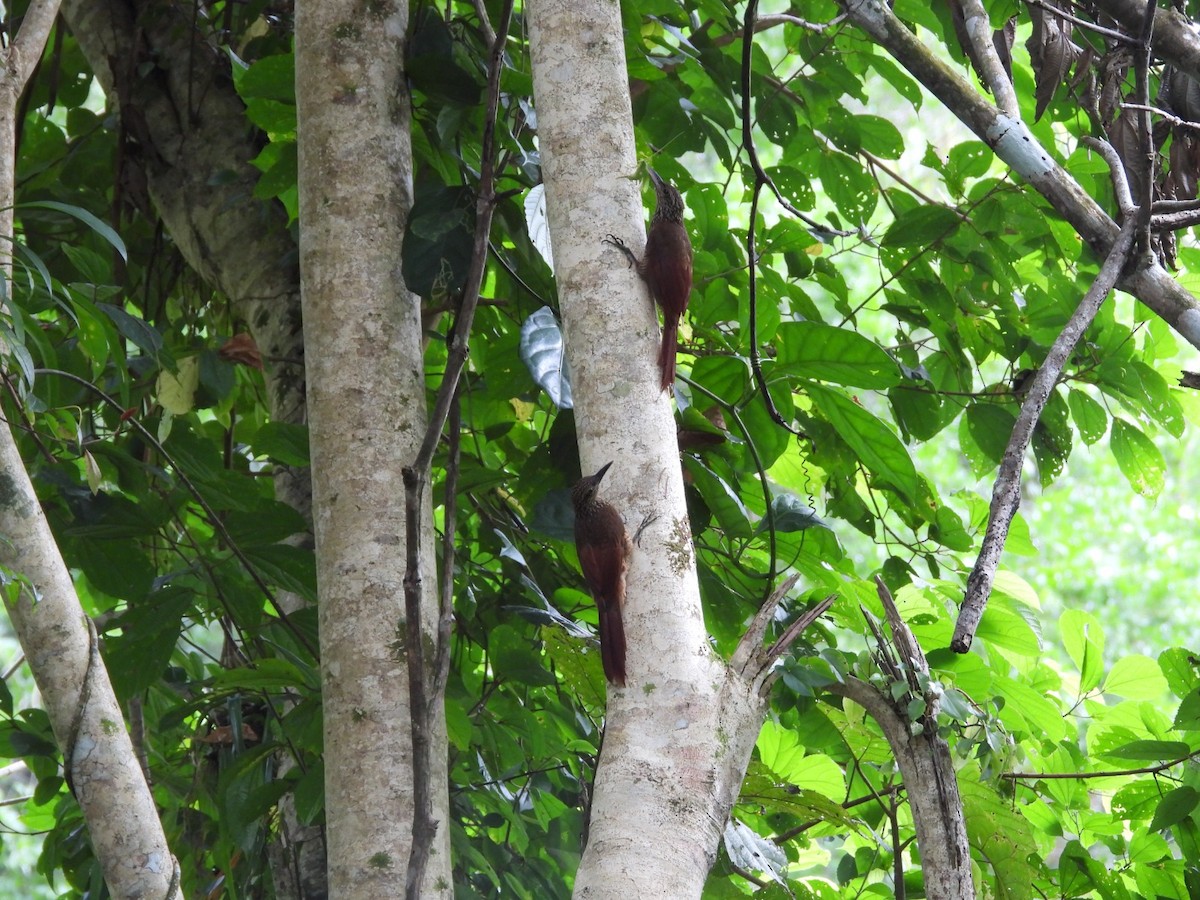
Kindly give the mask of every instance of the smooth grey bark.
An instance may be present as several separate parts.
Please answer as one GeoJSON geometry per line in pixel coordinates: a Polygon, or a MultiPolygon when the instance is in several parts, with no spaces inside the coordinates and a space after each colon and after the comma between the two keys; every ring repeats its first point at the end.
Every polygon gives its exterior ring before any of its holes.
{"type": "MultiPolygon", "coordinates": [[[[8,426],[0,427],[0,561],[6,573],[5,605],[43,699],[57,741],[63,749],[64,774],[87,822],[89,837],[111,894],[118,898],[180,898],[178,866],[169,849],[149,786],[146,782],[99,651],[97,634],[83,609],[8,426]]],[[[12,247],[15,164],[15,124],[19,98],[43,48],[57,12],[57,1],[31,4],[14,42],[0,54],[0,247],[12,247]]],[[[11,257],[6,251],[0,263],[0,277],[10,281],[11,257]]]]}
{"type": "Polygon", "coordinates": [[[659,516],[644,532],[630,564],[624,618],[628,644],[628,687],[609,687],[603,747],[598,766],[587,847],[576,876],[574,895],[580,898],[699,898],[742,782],[764,715],[772,663],[787,646],[786,640],[764,652],[763,635],[783,591],[774,596],[729,665],[713,654],[704,626],[669,394],[660,390],[657,319],[644,285],[619,253],[600,242],[610,232],[639,250],[644,241],[644,211],[634,174],[636,161],[620,10],[618,3],[541,0],[526,7],[548,214],[584,472],[613,461],[603,491],[633,529],[648,512],[659,516]]]}
{"type": "MultiPolygon", "coordinates": [[[[412,728],[405,649],[406,629],[421,628],[432,643],[438,616],[436,589],[424,591],[421,622],[405,621],[403,610],[405,495],[401,469],[415,458],[427,427],[419,302],[405,287],[400,271],[403,230],[413,201],[409,99],[402,70],[409,9],[405,0],[385,0],[365,7],[356,0],[299,0],[295,21],[302,279],[319,598],[330,895],[345,900],[404,896],[413,823],[412,728]]],[[[423,883],[422,897],[452,897],[444,705],[436,698],[432,704],[434,818],[439,824],[423,883]]],[[[421,581],[435,586],[432,510],[428,499],[421,510],[421,581]]]]}

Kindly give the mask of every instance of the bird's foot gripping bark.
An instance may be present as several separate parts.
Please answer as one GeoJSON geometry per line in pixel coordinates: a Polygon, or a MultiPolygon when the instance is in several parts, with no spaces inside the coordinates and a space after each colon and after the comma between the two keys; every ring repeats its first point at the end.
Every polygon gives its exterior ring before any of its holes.
{"type": "Polygon", "coordinates": [[[643,518],[636,531],[632,541],[640,547],[640,539],[645,529],[655,522],[660,516],[652,514],[646,514],[643,518]]]}
{"type": "Polygon", "coordinates": [[[602,243],[615,247],[625,255],[631,268],[639,264],[636,255],[627,246],[623,240],[610,233],[606,235],[602,243]]]}

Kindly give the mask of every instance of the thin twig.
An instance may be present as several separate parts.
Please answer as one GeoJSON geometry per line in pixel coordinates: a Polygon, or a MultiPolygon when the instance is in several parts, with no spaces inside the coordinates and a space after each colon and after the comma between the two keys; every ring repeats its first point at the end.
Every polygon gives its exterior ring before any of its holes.
{"type": "MultiPolygon", "coordinates": [[[[434,681],[426,667],[422,622],[421,531],[423,494],[430,481],[432,460],[450,413],[468,355],[468,341],[486,266],[491,223],[496,204],[495,177],[496,168],[495,131],[500,98],[500,78],[514,0],[505,0],[489,59],[487,101],[481,145],[481,160],[472,255],[462,294],[462,303],[449,349],[443,377],[424,439],[414,462],[402,470],[406,496],[406,572],[403,580],[405,601],[406,648],[412,730],[413,826],[406,885],[406,900],[418,900],[438,823],[433,817],[433,740],[432,723],[437,697],[430,692],[434,681]]],[[[435,659],[440,660],[441,647],[435,649],[435,659]]]]}
{"type": "Polygon", "coordinates": [[[748,294],[751,366],[754,377],[770,418],[782,428],[799,437],[805,436],[798,429],[783,419],[772,398],[762,369],[757,330],[757,277],[756,240],[757,210],[762,187],[768,184],[783,205],[797,215],[801,215],[781,197],[763,168],[757,154],[752,131],[751,97],[751,59],[758,0],[750,0],[745,13],[741,79],[742,97],[742,122],[743,142],[755,174],[747,236],[748,275],[749,279],[748,294]]]}
{"type": "Polygon", "coordinates": [[[1158,215],[1171,213],[1200,210],[1200,199],[1192,199],[1188,200],[1156,200],[1151,208],[1154,215],[1158,215]]]}
{"type": "Polygon", "coordinates": [[[1108,165],[1112,174],[1115,199],[1122,216],[1128,217],[1133,214],[1135,207],[1128,181],[1124,176],[1124,165],[1119,155],[1114,147],[1106,141],[1090,136],[1084,136],[1080,142],[1100,155],[1108,165]]]}
{"type": "Polygon", "coordinates": [[[1200,756],[1200,752],[1195,752],[1157,765],[1132,769],[1089,772],[1042,772],[1026,773],[1016,772],[1000,773],[999,778],[1013,781],[1022,780],[1084,780],[1114,777],[1127,777],[1140,774],[1157,774],[1200,756]]]}
{"type": "Polygon", "coordinates": [[[1130,35],[1124,32],[1108,28],[1075,16],[1058,7],[1041,0],[1025,0],[1029,5],[1041,8],[1080,27],[1110,38],[1124,44],[1133,44],[1135,39],[1130,35]]]}
{"type": "Polygon", "coordinates": [[[1148,109],[1150,102],[1149,71],[1151,60],[1151,40],[1157,2],[1148,2],[1144,12],[1138,41],[1134,55],[1135,79],[1135,92],[1139,107],[1136,111],[1139,146],[1141,157],[1141,196],[1135,198],[1139,206],[1138,213],[1139,243],[1141,253],[1147,255],[1152,253],[1151,215],[1154,192],[1154,173],[1156,158],[1151,115],[1148,109]]]}
{"type": "Polygon", "coordinates": [[[452,630],[454,618],[454,572],[456,557],[457,485],[460,467],[461,433],[461,402],[462,384],[461,379],[451,407],[448,423],[448,457],[444,489],[444,502],[441,589],[441,598],[433,672],[434,680],[430,693],[430,702],[439,703],[448,681],[452,630]]]}
{"type": "Polygon", "coordinates": [[[1151,104],[1132,103],[1124,102],[1121,106],[1128,109],[1144,111],[1160,116],[1163,120],[1174,126],[1193,130],[1200,131],[1200,123],[1183,119],[1169,112],[1151,104]]]}

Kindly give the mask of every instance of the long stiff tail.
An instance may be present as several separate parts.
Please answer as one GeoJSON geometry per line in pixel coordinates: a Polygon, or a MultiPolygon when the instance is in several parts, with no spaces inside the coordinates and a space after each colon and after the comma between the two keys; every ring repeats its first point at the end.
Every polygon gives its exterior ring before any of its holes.
{"type": "Polygon", "coordinates": [[[626,641],[621,610],[618,604],[598,599],[598,617],[602,664],[608,682],[624,687],[626,680],[626,641]]]}
{"type": "Polygon", "coordinates": [[[661,372],[661,390],[666,391],[671,389],[675,381],[678,320],[672,320],[669,315],[665,317],[663,333],[659,357],[659,364],[661,372]]]}

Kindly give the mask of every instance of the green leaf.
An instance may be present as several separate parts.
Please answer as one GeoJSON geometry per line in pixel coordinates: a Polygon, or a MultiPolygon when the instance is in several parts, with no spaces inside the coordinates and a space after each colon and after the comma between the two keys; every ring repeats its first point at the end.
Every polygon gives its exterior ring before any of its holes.
{"type": "Polygon", "coordinates": [[[440,302],[460,291],[465,280],[473,249],[475,214],[475,195],[472,189],[462,186],[448,186],[429,176],[417,180],[415,184],[415,199],[411,209],[401,251],[402,273],[406,284],[411,291],[440,302]]]}
{"type": "Polygon", "coordinates": [[[262,500],[251,510],[230,510],[224,517],[226,528],[235,544],[240,547],[263,546],[277,543],[294,535],[308,532],[310,527],[306,519],[291,506],[278,501],[262,500]]]}
{"type": "Polygon", "coordinates": [[[725,356],[708,356],[697,359],[691,373],[691,379],[727,403],[737,404],[745,397],[749,388],[749,368],[744,359],[725,356]]]}
{"type": "Polygon", "coordinates": [[[994,688],[1006,701],[999,714],[1001,720],[1010,731],[1024,731],[1028,736],[1043,740],[1056,741],[1066,737],[1068,730],[1062,711],[1041,692],[1011,678],[996,676],[993,682],[994,688]]]}
{"type": "Polygon", "coordinates": [[[894,360],[874,342],[852,331],[816,322],[783,323],[778,330],[778,361],[785,372],[801,377],[821,380],[866,389],[885,389],[900,383],[900,372],[894,360]]]}
{"type": "Polygon", "coordinates": [[[885,481],[910,503],[914,502],[919,492],[915,467],[907,450],[896,435],[879,419],[838,391],[811,384],[806,390],[821,413],[827,418],[838,434],[857,454],[866,468],[885,481]]]}
{"type": "Polygon", "coordinates": [[[1091,397],[1080,389],[1076,389],[1069,392],[1068,401],[1073,419],[1082,439],[1089,445],[1094,444],[1103,437],[1107,430],[1108,424],[1108,416],[1103,407],[1091,397]]]}
{"type": "Polygon", "coordinates": [[[306,673],[290,662],[277,658],[264,658],[256,661],[252,667],[243,667],[219,670],[213,677],[213,685],[217,687],[250,691],[277,691],[292,688],[311,687],[312,672],[306,673]]]}
{"type": "Polygon", "coordinates": [[[235,64],[232,68],[235,83],[238,93],[243,99],[262,98],[295,104],[295,69],[293,52],[261,57],[246,68],[235,64]]]}
{"type": "Polygon", "coordinates": [[[310,549],[281,544],[246,548],[242,551],[265,579],[283,589],[295,593],[312,602],[317,602],[316,564],[314,552],[310,549]]]}
{"type": "Polygon", "coordinates": [[[1190,650],[1180,647],[1173,647],[1162,652],[1158,658],[1159,667],[1167,681],[1172,694],[1181,699],[1200,686],[1200,661],[1190,650]]]}
{"type": "Polygon", "coordinates": [[[993,869],[996,881],[996,896],[1005,900],[1019,900],[1032,897],[1032,886],[1038,873],[1034,860],[1038,858],[1037,846],[1030,823],[1013,804],[1011,798],[1001,796],[991,787],[976,781],[969,769],[960,774],[960,791],[970,844],[993,869]]]}
{"type": "Polygon", "coordinates": [[[308,426],[283,422],[268,422],[259,428],[251,442],[251,447],[256,455],[268,457],[286,465],[301,467],[308,466],[310,462],[308,432],[308,426]]]}
{"type": "Polygon", "coordinates": [[[734,488],[726,480],[698,459],[688,456],[684,461],[684,465],[708,507],[716,517],[722,529],[731,536],[742,537],[750,537],[754,532],[751,521],[751,515],[734,488]]]}
{"type": "Polygon", "coordinates": [[[1170,827],[1190,816],[1200,803],[1200,793],[1188,784],[1174,789],[1165,794],[1156,811],[1150,826],[1151,831],[1163,830],[1170,827]]]}
{"type": "Polygon", "coordinates": [[[14,759],[18,758],[40,756],[52,759],[58,757],[58,748],[49,735],[38,734],[27,725],[17,720],[0,721],[0,758],[14,759]]]}
{"type": "Polygon", "coordinates": [[[1103,675],[1104,634],[1099,622],[1091,613],[1079,610],[1067,610],[1059,618],[1059,628],[1064,648],[1080,673],[1080,692],[1085,693],[1098,686],[1103,675]]]}
{"type": "Polygon", "coordinates": [[[1104,684],[1104,691],[1133,700],[1162,700],[1168,692],[1168,685],[1157,664],[1153,659],[1143,655],[1134,654],[1121,657],[1112,667],[1104,684]]]}
{"type": "Polygon", "coordinates": [[[555,677],[548,671],[534,640],[510,625],[501,625],[491,630],[488,640],[488,647],[492,665],[498,677],[509,679],[531,686],[554,684],[555,677]]]}
{"type": "Polygon", "coordinates": [[[795,786],[813,791],[830,799],[840,802],[844,799],[846,789],[844,771],[830,758],[822,754],[807,755],[796,734],[769,720],[764,725],[756,745],[763,764],[780,778],[795,786]]]}
{"type": "Polygon", "coordinates": [[[983,640],[1027,657],[1034,657],[1040,654],[1042,648],[1040,640],[1029,623],[1021,616],[1005,610],[993,604],[987,608],[977,630],[977,636],[983,640]]]}
{"type": "Polygon", "coordinates": [[[1154,498],[1160,494],[1165,484],[1165,464],[1161,453],[1155,445],[1142,431],[1120,418],[1114,418],[1110,443],[1111,450],[1120,470],[1135,491],[1143,496],[1154,498]]]}
{"type": "MultiPolygon", "coordinates": [[[[836,208],[840,217],[855,226],[868,221],[875,209],[878,198],[874,181],[856,160],[842,153],[830,152],[819,156],[817,171],[828,199],[836,208]]],[[[772,104],[770,108],[779,107],[783,104],[772,104]]]]}
{"type": "Polygon", "coordinates": [[[324,788],[325,774],[323,760],[316,760],[295,784],[294,795],[296,813],[301,823],[307,825],[317,822],[323,813],[325,805],[325,792],[324,788]]]}
{"type": "Polygon", "coordinates": [[[124,242],[116,232],[107,224],[85,209],[77,206],[49,200],[19,203],[17,208],[40,208],[54,210],[73,217],[84,223],[114,248],[121,256],[128,263],[128,255],[124,242]]]}
{"type": "Polygon", "coordinates": [[[165,350],[162,337],[158,330],[142,319],[129,313],[120,307],[105,303],[97,303],[96,307],[108,315],[121,335],[155,359],[162,359],[165,364],[171,365],[171,355],[165,350]]]}
{"type": "Polygon", "coordinates": [[[998,465],[1002,458],[1016,421],[1015,416],[1008,410],[995,404],[979,402],[969,406],[965,415],[965,422],[971,438],[975,444],[994,464],[998,465]]]}
{"type": "Polygon", "coordinates": [[[961,221],[955,212],[942,206],[924,205],[912,209],[898,215],[886,232],[881,242],[882,246],[890,248],[925,246],[947,237],[957,229],[961,221]]]}
{"type": "Polygon", "coordinates": [[[1124,759],[1148,761],[1167,761],[1181,759],[1195,752],[1187,743],[1180,741],[1139,740],[1130,742],[1111,750],[1107,751],[1105,755],[1124,759]]]}
{"type": "Polygon", "coordinates": [[[136,546],[123,541],[100,540],[91,538],[80,538],[68,542],[73,551],[69,554],[71,564],[80,567],[94,586],[112,597],[132,602],[144,598],[149,591],[155,576],[154,568],[144,553],[136,546]]]}
{"type": "Polygon", "coordinates": [[[1200,731],[1200,688],[1185,696],[1181,702],[1174,721],[1172,727],[1178,730],[1189,731],[1200,731]]]}
{"type": "Polygon", "coordinates": [[[106,635],[102,648],[114,689],[120,699],[125,700],[139,696],[162,677],[169,663],[184,625],[184,617],[191,611],[195,592],[187,588],[167,584],[152,592],[141,602],[131,604],[115,621],[121,632],[106,635]]]}

